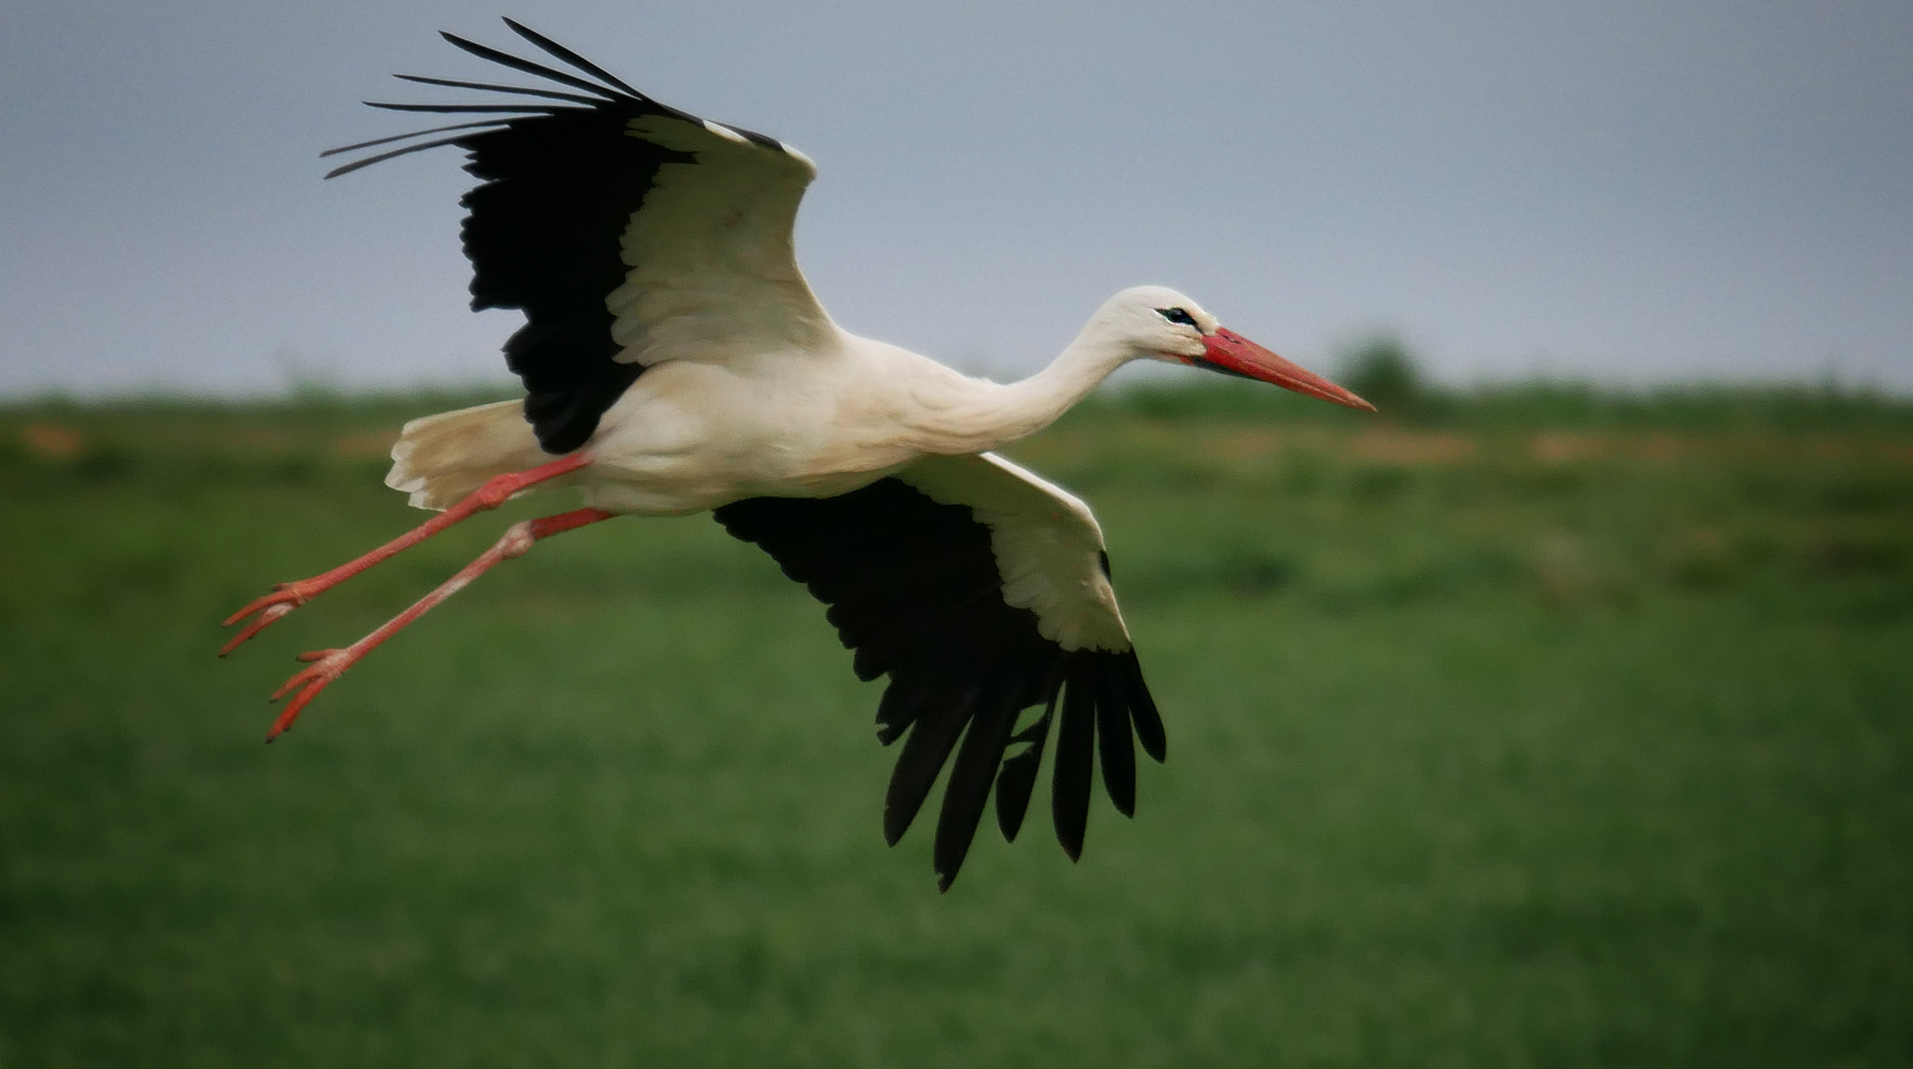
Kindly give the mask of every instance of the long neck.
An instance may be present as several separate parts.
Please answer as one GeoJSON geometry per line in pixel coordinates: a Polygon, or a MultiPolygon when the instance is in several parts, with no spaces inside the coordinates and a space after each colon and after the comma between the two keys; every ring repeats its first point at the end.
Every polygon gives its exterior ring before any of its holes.
{"type": "Polygon", "coordinates": [[[961,387],[925,421],[924,430],[931,431],[937,440],[927,451],[948,454],[983,452],[1020,439],[1042,430],[1085,397],[1113,371],[1137,355],[1092,321],[1052,363],[1041,371],[1015,383],[1003,384],[965,378],[961,387]]]}

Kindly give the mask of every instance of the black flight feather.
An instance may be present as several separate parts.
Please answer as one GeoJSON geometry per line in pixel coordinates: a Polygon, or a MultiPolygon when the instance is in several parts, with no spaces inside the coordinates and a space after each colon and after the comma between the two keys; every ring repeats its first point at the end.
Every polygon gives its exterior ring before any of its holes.
{"type": "Polygon", "coordinates": [[[1126,816],[1134,816],[1136,786],[1136,768],[1125,682],[1120,672],[1108,670],[1111,666],[1103,665],[1097,675],[1097,733],[1100,762],[1105,789],[1116,809],[1126,816]]]}
{"type": "Polygon", "coordinates": [[[913,821],[962,730],[972,715],[981,695],[978,685],[971,683],[955,691],[940,693],[918,716],[894,768],[884,805],[883,828],[887,843],[894,846],[913,821]]]}
{"type": "MultiPolygon", "coordinates": [[[[369,140],[322,151],[319,156],[323,158],[374,146],[442,132],[505,125],[516,120],[504,119],[493,119],[447,125],[369,140]]],[[[442,144],[455,143],[457,139],[449,139],[439,142],[433,142],[434,146],[442,144]]]]}
{"type": "Polygon", "coordinates": [[[920,712],[936,692],[935,686],[915,675],[905,675],[893,679],[880,698],[876,719],[878,739],[882,745],[888,746],[901,736],[916,720],[920,712]]]}
{"type": "Polygon", "coordinates": [[[403,74],[396,74],[394,78],[420,84],[522,95],[565,101],[585,106],[596,106],[604,101],[598,98],[549,90],[492,83],[482,83],[403,74]]]}
{"type": "Polygon", "coordinates": [[[549,54],[639,99],[648,99],[641,93],[605,70],[566,47],[508,17],[502,19],[511,30],[549,54]]]}
{"type": "Polygon", "coordinates": [[[366,106],[390,111],[451,114],[464,113],[481,113],[543,115],[554,113],[557,105],[452,104],[422,104],[364,101],[366,106]]]}
{"type": "MultiPolygon", "coordinates": [[[[342,165],[327,172],[322,178],[329,179],[353,172],[374,164],[404,155],[450,144],[456,144],[464,139],[455,137],[414,144],[361,159],[342,165]]],[[[403,137],[383,140],[399,140],[403,137]]]]}
{"type": "Polygon", "coordinates": [[[1127,680],[1130,714],[1137,738],[1145,752],[1159,764],[1166,760],[1166,734],[1153,698],[1143,678],[1138,657],[1133,649],[1118,656],[1118,667],[1127,680]]]}
{"type": "Polygon", "coordinates": [[[1033,792],[1062,681],[1053,673],[1045,709],[1041,716],[1024,731],[1015,735],[1011,742],[1025,744],[1025,749],[1005,760],[999,773],[996,794],[997,812],[999,828],[1007,841],[1013,842],[1021,827],[1033,792]]]}
{"type": "Polygon", "coordinates": [[[1059,843],[1072,861],[1079,859],[1085,835],[1092,782],[1095,708],[1096,704],[1094,661],[1080,653],[1072,658],[1062,703],[1063,707],[1058,733],[1052,792],[1052,818],[1059,843]]]}
{"type": "Polygon", "coordinates": [[[614,102],[644,98],[639,94],[625,94],[525,59],[470,41],[447,32],[441,32],[441,36],[455,46],[469,53],[507,67],[579,89],[614,102]]]}
{"type": "Polygon", "coordinates": [[[934,842],[933,861],[941,890],[947,890],[958,874],[990,795],[1018,710],[1018,694],[1000,692],[988,695],[978,706],[949,773],[934,842]]]}

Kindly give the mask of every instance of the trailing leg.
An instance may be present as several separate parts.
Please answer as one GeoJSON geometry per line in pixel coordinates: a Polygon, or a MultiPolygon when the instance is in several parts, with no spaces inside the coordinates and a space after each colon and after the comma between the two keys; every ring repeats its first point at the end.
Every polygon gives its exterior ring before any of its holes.
{"type": "Polygon", "coordinates": [[[575,453],[527,470],[495,476],[457,503],[411,531],[362,556],[309,579],[277,584],[271,593],[258,598],[227,618],[221,626],[230,627],[248,617],[255,617],[221,648],[218,655],[224,656],[314,596],[481,511],[493,510],[524,489],[582,468],[592,461],[587,453],[575,453]]]}
{"type": "Polygon", "coordinates": [[[267,734],[267,742],[289,729],[303,708],[323,689],[366,654],[498,563],[520,556],[541,539],[614,517],[616,513],[587,508],[514,524],[494,546],[406,610],[347,647],[306,652],[297,657],[309,665],[292,676],[269,699],[275,702],[289,693],[298,690],[267,734]]]}

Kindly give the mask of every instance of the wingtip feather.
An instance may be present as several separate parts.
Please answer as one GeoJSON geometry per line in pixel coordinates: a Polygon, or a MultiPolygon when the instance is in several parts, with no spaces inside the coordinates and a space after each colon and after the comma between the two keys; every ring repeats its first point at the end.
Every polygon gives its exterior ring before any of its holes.
{"type": "Polygon", "coordinates": [[[1126,817],[1134,817],[1136,794],[1136,769],[1129,711],[1130,703],[1118,665],[1103,663],[1098,665],[1097,698],[1097,738],[1105,790],[1116,809],[1126,817]]]}
{"type": "Polygon", "coordinates": [[[644,95],[598,65],[593,63],[574,51],[506,16],[502,19],[512,31],[546,52],[603,81],[641,100],[648,99],[644,95]]]}
{"type": "Polygon", "coordinates": [[[933,865],[946,886],[954,881],[963,864],[991,794],[1014,723],[1016,695],[1014,691],[997,693],[979,701],[946,783],[933,851],[933,865]]]}
{"type": "Polygon", "coordinates": [[[1052,787],[1052,818],[1059,843],[1072,861],[1079,860],[1085,837],[1094,766],[1095,698],[1090,658],[1079,654],[1071,665],[1062,701],[1063,708],[1057,741],[1057,752],[1052,787]]]}

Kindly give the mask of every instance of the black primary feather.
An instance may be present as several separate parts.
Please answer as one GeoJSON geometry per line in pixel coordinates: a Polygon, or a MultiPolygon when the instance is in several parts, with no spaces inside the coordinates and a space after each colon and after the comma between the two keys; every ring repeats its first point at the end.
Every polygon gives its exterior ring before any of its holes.
{"type": "Polygon", "coordinates": [[[1127,682],[1131,720],[1138,740],[1147,754],[1158,763],[1166,761],[1166,733],[1154,700],[1143,678],[1138,658],[1133,649],[1119,656],[1119,666],[1127,682]]]}
{"type": "Polygon", "coordinates": [[[1018,709],[1013,707],[1020,696],[1012,692],[992,691],[979,703],[949,772],[934,842],[933,861],[940,888],[946,891],[958,874],[990,796],[1018,709]]]}
{"type": "Polygon", "coordinates": [[[454,104],[423,104],[363,101],[366,106],[384,110],[404,112],[453,114],[466,113],[517,114],[524,115],[550,115],[558,108],[554,105],[454,104]]]}
{"type": "Polygon", "coordinates": [[[1006,758],[999,773],[996,797],[999,829],[1006,840],[1013,842],[1020,830],[1032,796],[1053,717],[1060,686],[1059,676],[1051,683],[1045,711],[1028,729],[1013,736],[1011,742],[1025,744],[1023,750],[1006,758]]]}
{"type": "Polygon", "coordinates": [[[594,106],[601,103],[600,99],[581,95],[533,88],[490,83],[482,83],[412,75],[398,74],[395,78],[409,82],[454,88],[496,92],[564,101],[584,106],[594,106]]]}
{"type": "Polygon", "coordinates": [[[1115,808],[1126,816],[1133,816],[1136,790],[1136,768],[1126,686],[1122,672],[1100,672],[1097,684],[1097,734],[1100,762],[1105,789],[1115,808]]]}
{"type": "Polygon", "coordinates": [[[896,762],[884,802],[883,828],[886,842],[895,846],[913,821],[962,730],[978,704],[979,688],[975,683],[951,685],[949,690],[934,694],[904,741],[903,749],[896,762]]]}
{"type": "Polygon", "coordinates": [[[616,91],[517,56],[476,43],[447,32],[441,32],[441,37],[455,46],[473,55],[515,70],[583,90],[611,101],[642,100],[641,94],[616,91]]]}
{"type": "Polygon", "coordinates": [[[553,56],[639,99],[648,99],[640,92],[600,67],[566,47],[508,17],[502,19],[511,30],[553,56]]]}
{"type": "MultiPolygon", "coordinates": [[[[459,143],[464,138],[447,138],[438,140],[419,143],[360,159],[340,166],[326,173],[324,177],[328,179],[351,173],[380,162],[401,156],[438,147],[459,143]]],[[[404,138],[388,138],[383,141],[400,140],[404,138]]],[[[466,126],[479,124],[461,124],[466,126]]]]}
{"type": "Polygon", "coordinates": [[[1072,861],[1078,859],[1084,842],[1092,782],[1096,695],[1096,683],[1093,662],[1087,658],[1072,658],[1063,697],[1052,786],[1052,819],[1059,842],[1072,861]]]}
{"type": "MultiPolygon", "coordinates": [[[[515,120],[495,119],[454,124],[383,137],[332,148],[319,153],[320,159],[375,146],[444,132],[506,125],[515,120]]],[[[448,139],[434,144],[452,143],[457,139],[448,139]]],[[[367,161],[361,161],[353,167],[364,166],[367,161]]]]}

